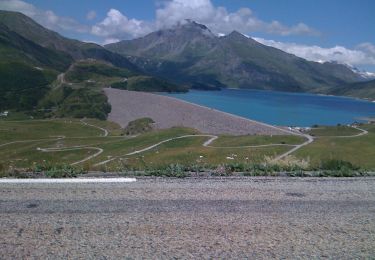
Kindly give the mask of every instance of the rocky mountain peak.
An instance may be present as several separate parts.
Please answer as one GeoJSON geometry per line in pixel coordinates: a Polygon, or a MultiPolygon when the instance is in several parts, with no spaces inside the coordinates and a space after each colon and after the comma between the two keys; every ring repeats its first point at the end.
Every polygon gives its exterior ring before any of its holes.
{"type": "Polygon", "coordinates": [[[172,31],[179,31],[185,33],[197,33],[202,34],[206,36],[212,37],[216,37],[207,26],[204,25],[196,22],[190,19],[186,19],[182,21],[178,23],[178,24],[171,28],[172,31]]]}

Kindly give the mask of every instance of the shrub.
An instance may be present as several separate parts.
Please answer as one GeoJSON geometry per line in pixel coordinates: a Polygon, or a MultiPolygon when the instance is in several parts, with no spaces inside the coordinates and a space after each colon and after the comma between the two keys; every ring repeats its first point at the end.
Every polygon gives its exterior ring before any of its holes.
{"type": "Polygon", "coordinates": [[[322,161],[320,168],[323,170],[341,171],[344,170],[358,170],[359,168],[351,163],[351,162],[340,160],[335,159],[332,159],[328,160],[322,161]]]}
{"type": "Polygon", "coordinates": [[[41,164],[35,164],[33,170],[32,168],[33,173],[35,173],[43,175],[46,177],[51,178],[59,178],[76,177],[80,174],[83,174],[85,171],[81,168],[71,166],[67,164],[54,164],[45,163],[41,164]]]}
{"type": "Polygon", "coordinates": [[[124,130],[124,134],[127,135],[134,135],[148,132],[152,130],[153,129],[153,125],[155,122],[150,118],[142,118],[129,122],[128,124],[124,130]]]}
{"type": "Polygon", "coordinates": [[[180,164],[170,164],[170,165],[156,169],[146,169],[145,171],[145,175],[150,176],[170,177],[181,178],[187,177],[186,170],[184,166],[180,164]]]}
{"type": "Polygon", "coordinates": [[[271,157],[266,156],[265,159],[265,166],[272,169],[272,171],[298,171],[305,170],[309,169],[310,161],[309,163],[309,158],[305,160],[306,159],[299,159],[293,156],[288,155],[290,156],[287,156],[282,159],[276,161],[271,157]]]}

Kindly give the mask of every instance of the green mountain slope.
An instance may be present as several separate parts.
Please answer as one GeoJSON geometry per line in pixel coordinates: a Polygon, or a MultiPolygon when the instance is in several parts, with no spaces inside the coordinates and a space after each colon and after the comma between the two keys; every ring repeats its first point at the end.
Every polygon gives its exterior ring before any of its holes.
{"type": "Polygon", "coordinates": [[[0,11],[0,94],[2,98],[0,102],[0,110],[10,109],[21,110],[47,111],[39,114],[54,116],[95,117],[104,119],[110,110],[107,100],[101,89],[117,83],[123,86],[125,80],[132,83],[125,88],[136,90],[149,91],[181,91],[180,87],[159,79],[141,74],[139,69],[124,56],[110,51],[98,45],[69,39],[43,27],[21,13],[4,11],[0,11]]]}
{"type": "Polygon", "coordinates": [[[37,23],[30,18],[20,13],[5,11],[0,11],[0,24],[7,26],[10,30],[39,45],[46,48],[63,52],[69,55],[72,59],[76,60],[90,58],[106,61],[120,67],[127,68],[133,70],[137,70],[137,67],[132,64],[128,59],[120,55],[111,52],[99,45],[91,43],[86,43],[66,38],[53,31],[47,29],[37,23]]]}
{"type": "Polygon", "coordinates": [[[265,89],[287,91],[297,91],[325,93],[333,87],[359,80],[361,78],[345,66],[333,63],[326,63],[322,64],[308,61],[274,48],[263,45],[237,32],[233,32],[225,37],[217,37],[205,26],[192,21],[188,21],[173,28],[152,33],[142,38],[106,45],[106,49],[125,55],[145,71],[154,75],[158,75],[179,82],[188,83],[192,86],[213,88],[226,86],[231,87],[265,89]]]}
{"type": "Polygon", "coordinates": [[[38,104],[38,108],[44,111],[51,111],[49,115],[62,117],[66,116],[75,117],[93,117],[101,119],[105,119],[111,108],[107,101],[107,97],[104,94],[102,88],[109,87],[138,91],[187,91],[181,87],[153,77],[138,74],[123,68],[116,67],[109,63],[92,59],[87,59],[78,61],[72,64],[66,72],[60,75],[54,83],[52,88],[38,104]]]}
{"type": "Polygon", "coordinates": [[[12,31],[3,24],[0,23],[0,96],[2,97],[0,101],[0,109],[19,109],[23,110],[32,109],[45,94],[49,89],[48,84],[55,79],[59,71],[67,69],[72,61],[71,57],[62,52],[45,48],[31,41],[12,31]]]}
{"type": "Polygon", "coordinates": [[[371,81],[358,82],[345,85],[341,86],[340,88],[336,88],[332,90],[329,94],[338,95],[348,96],[359,97],[359,98],[375,100],[375,80],[369,80],[371,81]]]}
{"type": "Polygon", "coordinates": [[[0,11],[0,94],[2,98],[0,102],[0,110],[8,109],[25,110],[31,110],[37,106],[39,102],[50,90],[50,84],[55,81],[58,74],[67,70],[76,60],[86,58],[92,58],[109,62],[118,66],[129,72],[138,73],[138,69],[124,57],[118,54],[113,53],[100,46],[94,44],[84,43],[66,38],[41,26],[28,17],[20,13],[4,11],[0,11]]]}

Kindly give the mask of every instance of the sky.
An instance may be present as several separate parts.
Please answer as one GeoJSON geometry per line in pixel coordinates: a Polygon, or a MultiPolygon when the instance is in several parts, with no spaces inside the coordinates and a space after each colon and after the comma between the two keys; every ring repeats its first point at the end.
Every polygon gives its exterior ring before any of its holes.
{"type": "Polygon", "coordinates": [[[0,9],[4,10],[19,11],[29,16],[47,28],[54,30],[67,37],[104,44],[126,39],[141,37],[153,31],[170,27],[185,19],[191,19],[204,24],[216,34],[227,34],[234,30],[238,31],[264,44],[275,47],[309,60],[322,62],[327,61],[335,61],[351,65],[367,71],[375,72],[375,0],[369,0],[78,0],[0,0],[0,9]]]}

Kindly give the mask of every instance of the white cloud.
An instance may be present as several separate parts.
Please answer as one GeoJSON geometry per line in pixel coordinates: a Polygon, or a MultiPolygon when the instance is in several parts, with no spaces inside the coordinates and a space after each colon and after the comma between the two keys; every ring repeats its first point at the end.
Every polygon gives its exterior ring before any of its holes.
{"type": "Polygon", "coordinates": [[[142,36],[152,31],[163,28],[168,28],[186,19],[190,19],[207,26],[215,33],[228,33],[234,30],[244,33],[259,32],[265,32],[270,34],[285,35],[283,36],[300,34],[307,35],[316,35],[320,33],[303,23],[299,23],[289,27],[277,21],[266,22],[257,18],[249,8],[241,8],[234,12],[230,12],[224,7],[218,7],[214,6],[211,0],[170,0],[160,4],[156,11],[156,19],[152,22],[148,22],[129,18],[118,10],[112,9],[108,12],[106,18],[101,22],[92,27],[92,33],[98,36],[122,38],[130,38],[142,36]]]}
{"type": "Polygon", "coordinates": [[[188,1],[182,0],[173,0],[165,3],[163,6],[156,10],[156,24],[157,28],[169,27],[185,19],[190,19],[206,25],[215,33],[228,33],[234,30],[244,33],[259,32],[264,32],[272,34],[285,35],[301,34],[308,35],[318,35],[317,31],[302,23],[289,27],[277,21],[267,22],[261,20],[255,16],[250,8],[241,8],[234,12],[230,12],[224,7],[215,7],[210,0],[192,0],[188,1]]]}
{"type": "Polygon", "coordinates": [[[114,43],[118,42],[121,40],[117,38],[107,38],[103,43],[103,45],[114,43]]]}
{"type": "Polygon", "coordinates": [[[147,22],[135,19],[130,19],[124,15],[119,11],[115,9],[111,9],[107,14],[107,17],[101,22],[93,26],[90,32],[95,35],[104,37],[109,38],[128,38],[129,36],[133,37],[137,37],[142,36],[153,31],[153,26],[147,22]]]}
{"type": "Polygon", "coordinates": [[[88,31],[88,27],[79,23],[75,20],[69,17],[64,17],[56,15],[53,11],[49,10],[44,10],[36,8],[35,6],[26,2],[19,0],[0,0],[0,10],[16,11],[20,12],[30,17],[42,25],[50,29],[58,31],[70,31],[82,33],[88,31]]]}
{"type": "Polygon", "coordinates": [[[90,21],[96,18],[97,14],[94,10],[92,10],[88,12],[86,16],[86,19],[90,21]]]}
{"type": "Polygon", "coordinates": [[[268,40],[261,38],[252,38],[255,40],[263,44],[274,47],[303,58],[312,61],[321,62],[332,61],[336,61],[342,63],[353,65],[375,65],[375,46],[370,43],[364,43],[359,45],[354,49],[349,49],[342,46],[336,46],[329,48],[325,48],[314,45],[306,45],[268,40]]]}
{"type": "Polygon", "coordinates": [[[374,57],[375,57],[375,45],[368,42],[364,42],[366,43],[359,44],[357,47],[357,49],[361,50],[365,52],[374,57]]]}
{"type": "MultiPolygon", "coordinates": [[[[285,36],[292,35],[317,35],[320,33],[301,22],[291,26],[285,25],[278,21],[273,21],[267,22],[262,20],[255,16],[251,9],[247,8],[241,8],[233,12],[228,11],[225,7],[214,6],[211,0],[169,0],[160,2],[156,10],[156,19],[151,22],[130,18],[115,9],[110,9],[104,19],[90,28],[69,17],[65,17],[59,16],[50,10],[43,10],[38,8],[31,4],[21,0],[0,0],[0,9],[20,12],[32,18],[47,28],[61,32],[67,31],[83,33],[90,32],[94,35],[103,38],[104,44],[113,43],[125,38],[139,37],[158,29],[170,27],[186,19],[190,19],[206,25],[215,33],[219,35],[227,34],[233,30],[236,30],[244,34],[250,34],[254,32],[260,32],[285,36]]],[[[353,49],[349,49],[342,46],[336,46],[329,48],[292,43],[273,41],[260,38],[254,38],[258,41],[264,44],[275,47],[303,58],[314,61],[323,62],[332,60],[353,65],[375,65],[375,45],[367,42],[360,44],[353,49]]],[[[86,14],[86,20],[92,20],[96,18],[96,12],[92,10],[86,14]]]]}

